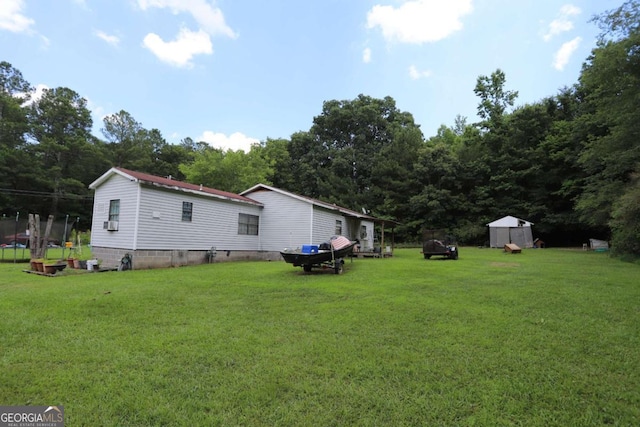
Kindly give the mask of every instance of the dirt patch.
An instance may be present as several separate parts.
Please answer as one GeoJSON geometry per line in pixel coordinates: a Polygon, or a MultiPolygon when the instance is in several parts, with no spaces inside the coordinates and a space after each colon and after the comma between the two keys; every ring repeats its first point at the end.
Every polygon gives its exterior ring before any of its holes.
{"type": "Polygon", "coordinates": [[[490,265],[490,266],[495,267],[519,267],[520,265],[520,263],[516,263],[498,262],[492,262],[490,265]]]}

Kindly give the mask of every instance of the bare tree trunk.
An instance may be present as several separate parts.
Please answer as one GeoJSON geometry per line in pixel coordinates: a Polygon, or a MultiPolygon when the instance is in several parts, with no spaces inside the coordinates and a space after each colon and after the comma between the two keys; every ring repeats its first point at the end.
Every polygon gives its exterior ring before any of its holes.
{"type": "Polygon", "coordinates": [[[42,258],[45,258],[47,253],[48,248],[49,238],[51,231],[54,219],[54,215],[49,215],[48,217],[47,224],[44,237],[41,241],[41,246],[42,258]]]}
{"type": "Polygon", "coordinates": [[[41,258],[39,249],[40,243],[39,244],[40,220],[38,214],[29,214],[28,217],[29,237],[29,241],[30,253],[31,259],[36,259],[41,258]]]}
{"type": "Polygon", "coordinates": [[[49,215],[45,231],[45,235],[41,238],[40,219],[39,214],[29,214],[29,242],[31,259],[37,259],[44,258],[46,254],[49,238],[53,223],[54,217],[53,215],[49,215]]]}

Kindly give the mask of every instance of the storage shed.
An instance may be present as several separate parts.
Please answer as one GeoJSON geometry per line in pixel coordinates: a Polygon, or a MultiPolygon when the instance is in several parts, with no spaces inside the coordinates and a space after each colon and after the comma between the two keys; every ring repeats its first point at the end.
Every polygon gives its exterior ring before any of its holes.
{"type": "Polygon", "coordinates": [[[521,248],[531,248],[534,246],[531,227],[533,223],[522,219],[511,216],[506,216],[502,218],[487,224],[489,228],[490,243],[490,247],[495,248],[502,248],[506,245],[511,243],[515,244],[521,248]]]}

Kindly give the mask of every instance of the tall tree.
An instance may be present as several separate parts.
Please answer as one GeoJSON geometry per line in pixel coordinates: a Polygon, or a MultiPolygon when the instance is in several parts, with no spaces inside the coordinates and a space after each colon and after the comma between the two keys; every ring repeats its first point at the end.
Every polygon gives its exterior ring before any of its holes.
{"type": "Polygon", "coordinates": [[[25,136],[28,132],[29,126],[26,109],[23,104],[28,100],[32,88],[30,84],[23,78],[21,72],[8,63],[3,61],[0,65],[0,205],[5,214],[11,214],[24,209],[21,199],[18,195],[21,191],[28,190],[26,184],[31,173],[28,166],[33,163],[27,148],[25,136]]]}
{"type": "Polygon", "coordinates": [[[584,65],[579,81],[579,86],[584,98],[582,122],[590,129],[579,161],[587,174],[583,193],[577,206],[583,220],[595,226],[607,226],[611,218],[612,208],[632,184],[632,176],[637,173],[640,163],[640,2],[632,0],[613,10],[594,18],[602,30],[597,45],[584,65]]]}
{"type": "Polygon", "coordinates": [[[184,177],[178,167],[181,162],[189,160],[189,152],[195,148],[184,145],[172,146],[166,142],[159,129],[146,129],[128,112],[122,110],[104,118],[102,132],[107,141],[106,150],[113,165],[138,171],[164,176],[170,175],[179,179],[184,177]]]}
{"type": "Polygon", "coordinates": [[[260,147],[251,147],[261,153],[262,157],[266,160],[272,172],[267,178],[274,186],[292,191],[295,185],[296,177],[292,171],[292,160],[289,149],[290,141],[285,139],[274,139],[268,138],[266,141],[262,142],[260,147]]]}
{"type": "Polygon", "coordinates": [[[483,119],[478,125],[482,132],[480,140],[482,146],[477,148],[483,162],[487,167],[487,173],[478,182],[478,186],[483,187],[483,192],[490,203],[488,214],[492,217],[504,213],[506,209],[513,209],[513,200],[520,200],[517,194],[521,189],[515,180],[516,170],[522,168],[521,161],[526,158],[525,147],[521,146],[520,141],[508,134],[512,128],[509,122],[511,115],[509,110],[513,105],[519,92],[506,89],[506,75],[502,70],[498,69],[489,76],[479,76],[474,91],[480,99],[478,106],[478,115],[483,119]]]}
{"type": "Polygon", "coordinates": [[[450,232],[455,227],[457,218],[453,213],[457,210],[459,203],[458,196],[461,192],[460,182],[458,181],[459,165],[456,150],[460,137],[450,128],[441,125],[436,136],[432,137],[420,148],[415,159],[415,175],[421,185],[415,186],[421,191],[414,191],[409,211],[414,222],[415,234],[418,238],[422,229],[446,229],[450,232]]]}
{"type": "Polygon", "coordinates": [[[103,120],[104,127],[101,130],[108,144],[108,149],[113,165],[133,169],[135,169],[135,163],[146,154],[143,145],[140,140],[140,133],[143,129],[142,125],[134,119],[132,115],[124,110],[118,112],[107,116],[103,120]]]}
{"type": "Polygon", "coordinates": [[[239,193],[259,183],[271,184],[267,177],[273,173],[268,162],[261,156],[260,147],[252,147],[248,154],[241,150],[234,151],[211,148],[196,154],[193,163],[180,165],[180,169],[188,182],[199,184],[225,191],[239,193]]]}
{"type": "Polygon", "coordinates": [[[610,223],[612,231],[612,249],[615,254],[625,256],[640,257],[640,176],[633,176],[631,181],[626,187],[623,195],[617,199],[613,207],[612,216],[610,223]]]}
{"type": "Polygon", "coordinates": [[[326,155],[326,147],[319,146],[311,132],[305,132],[301,131],[292,134],[289,146],[289,153],[291,160],[290,170],[295,179],[291,184],[289,190],[309,197],[318,198],[326,195],[321,195],[319,183],[321,179],[320,174],[328,168],[330,164],[330,160],[326,155]]]}
{"type": "Polygon", "coordinates": [[[331,202],[356,209],[370,203],[369,189],[372,185],[373,169],[375,155],[385,146],[390,145],[398,129],[416,127],[412,115],[398,110],[392,97],[377,99],[360,94],[356,99],[349,101],[326,101],[323,105],[322,113],[314,118],[312,127],[309,132],[312,138],[312,144],[307,144],[307,150],[302,155],[301,162],[316,171],[316,180],[317,196],[331,202]]]}
{"type": "Polygon", "coordinates": [[[87,184],[78,179],[85,167],[85,163],[91,152],[90,146],[92,121],[90,112],[87,108],[87,101],[74,91],[68,88],[61,87],[53,89],[45,89],[41,98],[33,102],[30,108],[31,127],[30,132],[32,138],[38,144],[36,149],[43,172],[38,179],[44,189],[48,189],[51,193],[50,201],[47,206],[42,206],[51,214],[56,215],[60,209],[60,201],[73,199],[77,196],[88,195],[87,184]]]}
{"type": "Polygon", "coordinates": [[[474,91],[480,100],[477,110],[479,115],[483,120],[479,125],[488,130],[496,130],[502,123],[502,119],[511,107],[513,107],[515,100],[518,95],[518,91],[505,90],[506,80],[506,75],[502,70],[498,69],[489,76],[482,75],[478,77],[474,91]]]}
{"type": "Polygon", "coordinates": [[[362,206],[376,216],[397,221],[401,224],[396,229],[398,238],[412,240],[417,236],[418,229],[411,215],[412,209],[412,202],[411,197],[420,186],[420,177],[416,167],[416,160],[424,144],[423,134],[417,126],[410,127],[396,127],[391,142],[381,147],[379,151],[373,154],[371,187],[366,189],[364,194],[367,204],[362,206]]]}

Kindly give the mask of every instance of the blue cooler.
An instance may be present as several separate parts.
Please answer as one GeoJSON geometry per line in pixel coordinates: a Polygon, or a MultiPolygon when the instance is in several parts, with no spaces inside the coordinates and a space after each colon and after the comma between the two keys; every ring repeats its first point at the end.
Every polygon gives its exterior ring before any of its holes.
{"type": "Polygon", "coordinates": [[[319,249],[319,246],[317,245],[302,245],[302,253],[311,254],[318,253],[319,249]]]}

